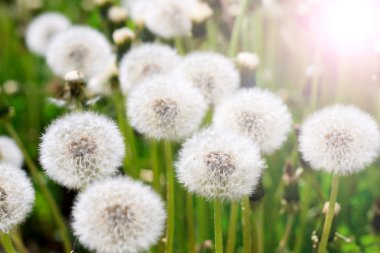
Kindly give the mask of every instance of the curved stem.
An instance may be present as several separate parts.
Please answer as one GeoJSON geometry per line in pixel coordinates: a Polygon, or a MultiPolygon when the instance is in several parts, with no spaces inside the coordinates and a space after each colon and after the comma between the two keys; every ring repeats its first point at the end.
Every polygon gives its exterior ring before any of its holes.
{"type": "Polygon", "coordinates": [[[21,237],[19,231],[15,231],[15,232],[10,233],[10,236],[15,246],[16,250],[20,253],[29,253],[29,252],[24,245],[21,237]]]}
{"type": "Polygon", "coordinates": [[[173,253],[174,232],[175,212],[174,186],[174,173],[172,157],[172,150],[171,143],[168,141],[164,141],[164,146],[166,166],[167,186],[167,216],[168,214],[167,223],[167,228],[166,249],[166,253],[173,253]]]}
{"type": "Polygon", "coordinates": [[[290,213],[287,219],[287,222],[284,234],[280,242],[279,247],[278,253],[282,252],[284,251],[286,246],[289,239],[290,234],[292,226],[293,226],[295,216],[292,212],[291,215],[290,213]]]}
{"type": "Polygon", "coordinates": [[[243,226],[243,248],[244,248],[243,252],[246,253],[250,253],[251,251],[252,244],[251,243],[251,220],[250,218],[251,214],[251,210],[249,198],[248,196],[247,196],[243,198],[242,202],[242,206],[243,220],[242,218],[243,226]]]}
{"type": "Polygon", "coordinates": [[[41,190],[51,208],[52,213],[60,232],[64,246],[65,252],[71,252],[71,243],[68,230],[63,217],[59,210],[58,206],[46,184],[46,183],[39,173],[39,170],[30,156],[18,135],[16,131],[10,123],[5,123],[5,127],[10,136],[15,140],[23,154],[26,164],[30,172],[32,177],[41,190]]]}
{"type": "Polygon", "coordinates": [[[325,253],[326,251],[329,237],[332,223],[334,216],[336,199],[337,199],[338,190],[339,182],[339,176],[334,174],[333,178],[331,191],[330,196],[328,212],[327,212],[324,224],[323,229],[321,240],[318,249],[318,253],[325,253]]]}
{"type": "Polygon", "coordinates": [[[13,246],[11,239],[9,235],[10,234],[6,234],[4,233],[2,234],[1,235],[1,242],[4,249],[6,253],[17,253],[13,246]]]}
{"type": "Polygon", "coordinates": [[[240,8],[239,15],[235,20],[233,28],[230,42],[229,47],[228,54],[231,58],[232,57],[236,54],[238,48],[239,36],[241,28],[244,15],[248,6],[249,0],[242,0],[241,3],[240,8]]]}
{"type": "Polygon", "coordinates": [[[186,215],[187,219],[188,235],[189,252],[191,253],[195,253],[196,251],[195,233],[194,224],[194,216],[193,201],[193,197],[190,193],[186,192],[186,210],[187,208],[186,215]]]}
{"type": "Polygon", "coordinates": [[[234,202],[232,204],[231,202],[231,207],[229,220],[228,239],[227,244],[227,248],[226,253],[233,253],[235,252],[236,232],[238,216],[238,207],[239,207],[238,203],[234,202]]]}
{"type": "Polygon", "coordinates": [[[215,239],[215,252],[218,253],[223,253],[223,243],[222,224],[222,204],[221,200],[217,199],[215,200],[214,201],[214,213],[215,239]]]}

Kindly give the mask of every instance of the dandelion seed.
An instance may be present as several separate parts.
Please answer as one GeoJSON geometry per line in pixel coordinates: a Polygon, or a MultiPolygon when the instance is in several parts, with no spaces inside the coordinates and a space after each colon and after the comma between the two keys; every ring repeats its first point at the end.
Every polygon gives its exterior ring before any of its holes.
{"type": "Polygon", "coordinates": [[[336,106],[327,107],[316,112],[306,119],[301,128],[299,139],[300,150],[302,154],[303,159],[308,162],[313,169],[320,170],[336,174],[349,174],[361,171],[377,157],[380,146],[380,133],[377,124],[370,115],[353,106],[334,105],[336,106]]]}
{"type": "Polygon", "coordinates": [[[34,190],[31,183],[29,179],[23,171],[17,167],[13,165],[4,163],[0,163],[0,229],[3,233],[7,233],[11,230],[16,226],[23,222],[31,211],[34,201],[34,190]]]}
{"type": "Polygon", "coordinates": [[[121,166],[125,153],[124,152],[125,148],[122,136],[115,123],[106,117],[90,112],[84,112],[82,113],[73,113],[66,115],[52,123],[42,137],[42,141],[40,145],[40,160],[43,167],[46,172],[52,179],[69,188],[76,189],[82,188],[96,179],[115,174],[119,166],[121,166]]]}
{"type": "Polygon", "coordinates": [[[257,88],[251,89],[242,89],[229,97],[223,101],[216,107],[213,122],[214,126],[221,128],[234,130],[247,136],[259,146],[260,150],[264,153],[271,153],[280,147],[284,143],[291,128],[292,118],[286,106],[279,97],[268,91],[257,88]]]}
{"type": "Polygon", "coordinates": [[[73,221],[72,225],[75,233],[81,243],[90,249],[100,253],[135,253],[147,250],[157,242],[163,231],[166,217],[163,203],[158,195],[149,187],[125,177],[116,177],[102,180],[90,185],[84,192],[80,193],[74,205],[73,212],[73,221]]]}
{"type": "Polygon", "coordinates": [[[196,134],[185,142],[182,147],[179,154],[179,158],[176,164],[176,168],[178,180],[184,185],[187,190],[209,199],[238,200],[254,191],[265,165],[260,156],[258,147],[251,141],[247,138],[232,131],[209,128],[196,134]]]}
{"type": "Polygon", "coordinates": [[[134,89],[130,95],[128,102],[128,114],[132,126],[141,133],[149,137],[157,139],[161,139],[178,140],[187,137],[197,130],[207,110],[207,104],[200,92],[194,88],[188,83],[179,79],[175,79],[171,76],[157,76],[147,80],[134,89]]]}
{"type": "Polygon", "coordinates": [[[4,136],[0,136],[0,163],[7,163],[12,165],[16,167],[22,167],[23,161],[23,156],[21,151],[14,140],[8,137],[4,136]]]}

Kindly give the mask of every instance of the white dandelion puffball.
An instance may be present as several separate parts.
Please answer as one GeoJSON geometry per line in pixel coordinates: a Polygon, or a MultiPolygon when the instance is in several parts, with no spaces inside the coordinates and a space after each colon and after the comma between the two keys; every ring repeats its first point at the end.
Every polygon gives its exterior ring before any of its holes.
{"type": "Polygon", "coordinates": [[[118,168],[122,165],[122,161],[125,155],[125,148],[122,136],[118,128],[114,122],[107,117],[91,112],[74,113],[68,114],[54,121],[48,128],[42,138],[40,146],[40,161],[43,168],[50,177],[57,182],[69,188],[76,189],[82,188],[96,179],[116,173],[118,168]]]}
{"type": "Polygon", "coordinates": [[[165,225],[166,215],[163,202],[157,194],[149,187],[125,177],[110,178],[93,183],[83,192],[79,194],[74,205],[72,214],[73,218],[72,226],[75,234],[84,246],[99,253],[137,253],[147,250],[158,241],[164,229],[165,225]]]}
{"type": "Polygon", "coordinates": [[[4,136],[0,136],[0,163],[6,163],[14,165],[16,167],[22,167],[23,161],[23,155],[21,151],[14,140],[8,137],[4,136]]]}
{"type": "Polygon", "coordinates": [[[151,138],[160,139],[178,140],[189,136],[198,129],[207,110],[207,104],[202,94],[188,83],[179,79],[176,79],[171,76],[157,76],[142,83],[132,91],[128,99],[128,115],[131,125],[139,132],[151,138]]]}
{"type": "Polygon", "coordinates": [[[153,1],[153,6],[147,10],[145,19],[146,25],[150,31],[160,37],[168,39],[176,37],[189,36],[191,35],[192,22],[186,8],[187,5],[182,2],[184,1],[170,0],[164,0],[160,1],[153,1]]]}
{"type": "Polygon", "coordinates": [[[60,32],[65,30],[69,28],[71,24],[69,20],[66,17],[59,13],[51,12],[46,12],[34,18],[28,26],[25,37],[26,37],[26,44],[29,49],[33,52],[41,56],[44,56],[49,44],[54,36],[60,32]]]}
{"type": "Polygon", "coordinates": [[[178,65],[181,59],[174,49],[168,46],[161,44],[146,43],[132,49],[126,54],[123,57],[120,64],[120,74],[119,78],[122,91],[125,95],[132,89],[145,79],[150,78],[156,75],[168,73],[178,65]]]}
{"type": "Polygon", "coordinates": [[[197,52],[188,55],[175,71],[177,75],[191,82],[196,88],[200,89],[203,94],[211,104],[216,104],[235,91],[240,86],[240,78],[239,73],[231,60],[221,54],[210,52],[197,52]]]}
{"type": "Polygon", "coordinates": [[[34,190],[31,182],[24,172],[20,169],[10,164],[0,163],[0,229],[3,233],[7,233],[15,227],[23,222],[31,211],[33,206],[34,200],[35,199],[34,190]]]}
{"type": "Polygon", "coordinates": [[[264,161],[261,159],[258,147],[248,138],[233,131],[210,128],[198,133],[184,143],[179,154],[179,159],[176,163],[176,168],[178,180],[184,185],[187,190],[209,199],[219,198],[225,200],[238,200],[254,191],[260,177],[265,166],[264,161]]]}
{"type": "Polygon", "coordinates": [[[131,16],[133,21],[138,24],[141,23],[145,23],[146,18],[149,12],[148,10],[154,6],[153,2],[157,0],[122,0],[121,5],[125,8],[126,8],[128,12],[131,16]]]}
{"type": "Polygon", "coordinates": [[[291,129],[292,118],[287,107],[279,97],[269,91],[256,88],[250,89],[241,89],[221,102],[220,104],[216,106],[213,121],[215,127],[225,128],[237,131],[247,136],[257,144],[262,152],[267,154],[271,153],[280,147],[285,141],[291,129]]]}
{"type": "Polygon", "coordinates": [[[313,169],[341,175],[354,173],[362,170],[368,165],[378,156],[380,144],[380,134],[377,123],[370,115],[353,106],[336,105],[324,108],[308,117],[302,125],[299,140],[299,148],[303,158],[313,169]]]}
{"type": "Polygon", "coordinates": [[[84,26],[74,26],[60,33],[55,36],[49,45],[46,55],[48,65],[52,69],[54,73],[62,77],[67,73],[73,70],[76,70],[80,72],[88,79],[98,74],[107,67],[114,57],[112,53],[111,46],[103,34],[92,28],[84,26]]]}

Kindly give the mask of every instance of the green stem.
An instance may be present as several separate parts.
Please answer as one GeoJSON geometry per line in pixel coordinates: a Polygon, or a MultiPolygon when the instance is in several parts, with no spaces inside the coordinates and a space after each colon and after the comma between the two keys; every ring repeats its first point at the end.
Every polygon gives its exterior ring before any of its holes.
{"type": "Polygon", "coordinates": [[[242,0],[241,3],[240,8],[239,15],[235,20],[233,28],[230,42],[229,46],[228,55],[231,57],[235,56],[236,53],[238,48],[239,36],[242,24],[243,18],[244,20],[244,15],[248,6],[249,0],[242,0]]]}
{"type": "Polygon", "coordinates": [[[186,212],[187,220],[188,236],[189,252],[191,253],[195,253],[196,251],[195,235],[194,220],[193,198],[193,197],[190,193],[186,192],[186,212]]]}
{"type": "Polygon", "coordinates": [[[11,239],[9,235],[9,234],[4,233],[2,234],[1,235],[1,242],[4,249],[6,253],[17,253],[13,246],[11,239]]]}
{"type": "Polygon", "coordinates": [[[242,203],[242,214],[243,220],[242,218],[243,226],[243,243],[244,253],[250,253],[251,251],[252,244],[251,241],[251,221],[250,217],[251,215],[251,211],[249,197],[247,196],[243,198],[242,203]]]}
{"type": "Polygon", "coordinates": [[[337,199],[339,182],[339,176],[334,174],[333,178],[331,191],[330,196],[328,212],[327,212],[324,225],[323,228],[322,237],[319,245],[318,252],[319,253],[325,253],[326,251],[329,237],[332,223],[335,214],[335,204],[337,199]]]}
{"type": "Polygon", "coordinates": [[[63,217],[59,210],[58,206],[46,184],[46,183],[40,174],[38,169],[34,162],[30,156],[18,135],[16,131],[10,123],[5,123],[5,127],[10,136],[15,140],[22,152],[26,163],[32,177],[41,190],[51,208],[52,213],[55,220],[59,228],[65,251],[66,252],[71,252],[71,243],[68,230],[63,217]]]}
{"type": "Polygon", "coordinates": [[[284,234],[280,242],[279,247],[278,253],[283,252],[285,250],[287,243],[289,239],[290,234],[292,226],[293,226],[295,215],[292,213],[290,213],[288,217],[286,226],[284,234]]]}
{"type": "Polygon", "coordinates": [[[153,187],[157,193],[161,194],[160,175],[160,170],[158,154],[158,144],[156,140],[152,139],[151,138],[150,142],[151,164],[153,172],[153,187]]]}
{"type": "Polygon", "coordinates": [[[164,141],[164,146],[166,166],[167,186],[167,216],[168,214],[167,223],[167,228],[166,249],[166,253],[173,253],[174,231],[175,214],[174,183],[174,171],[172,157],[172,147],[170,142],[168,141],[164,141]]]}
{"type": "Polygon", "coordinates": [[[262,202],[257,204],[256,217],[255,221],[256,237],[256,243],[255,252],[258,253],[264,253],[264,232],[263,225],[264,227],[263,214],[263,209],[264,203],[262,202]]]}
{"type": "Polygon", "coordinates": [[[226,253],[234,253],[235,251],[236,234],[238,215],[238,211],[239,207],[238,203],[234,202],[232,204],[231,202],[231,207],[229,220],[228,239],[227,244],[227,248],[226,253]]]}
{"type": "Polygon", "coordinates": [[[214,216],[215,236],[215,252],[218,253],[223,253],[223,243],[222,224],[222,204],[221,200],[217,199],[215,200],[214,201],[214,216]]]}
{"type": "Polygon", "coordinates": [[[15,232],[10,233],[10,236],[12,240],[15,245],[16,250],[20,253],[29,253],[29,252],[25,247],[24,245],[21,237],[19,231],[15,231],[15,232]]]}

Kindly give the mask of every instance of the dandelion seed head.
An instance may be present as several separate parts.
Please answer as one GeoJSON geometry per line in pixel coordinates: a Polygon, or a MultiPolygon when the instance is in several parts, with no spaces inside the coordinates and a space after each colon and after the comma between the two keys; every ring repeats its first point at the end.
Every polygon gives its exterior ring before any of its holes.
{"type": "Polygon", "coordinates": [[[149,187],[125,177],[121,177],[110,178],[96,182],[90,185],[84,192],[80,193],[75,202],[72,215],[73,219],[72,226],[75,234],[83,245],[94,251],[101,253],[135,253],[147,250],[157,242],[163,231],[165,224],[166,215],[163,202],[157,194],[149,187]]]}
{"type": "Polygon", "coordinates": [[[225,200],[237,200],[253,192],[265,166],[264,161],[261,159],[258,147],[248,138],[233,131],[210,128],[201,131],[186,141],[181,148],[178,161],[176,163],[177,178],[185,187],[189,191],[209,199],[219,198],[225,200]]]}
{"type": "Polygon", "coordinates": [[[303,159],[308,162],[313,169],[341,175],[356,173],[362,170],[374,160],[378,155],[380,144],[380,134],[377,123],[370,115],[353,106],[335,105],[336,106],[327,107],[320,110],[308,117],[302,125],[299,140],[299,148],[302,154],[303,159]]]}
{"type": "Polygon", "coordinates": [[[231,60],[224,56],[216,53],[206,52],[196,52],[187,56],[175,71],[178,76],[192,83],[194,87],[198,88],[211,104],[216,104],[235,91],[239,87],[240,79],[239,74],[231,60]]]}
{"type": "Polygon", "coordinates": [[[19,168],[13,165],[5,163],[0,163],[0,229],[3,233],[7,233],[15,227],[23,222],[31,211],[33,206],[35,196],[34,195],[34,190],[31,182],[24,172],[19,168]]]}
{"type": "Polygon", "coordinates": [[[122,90],[126,94],[144,80],[159,74],[169,73],[173,68],[179,64],[180,58],[175,51],[175,50],[168,46],[159,44],[146,43],[132,49],[125,55],[123,57],[120,64],[120,82],[122,90]]]}
{"type": "Polygon", "coordinates": [[[16,167],[22,167],[23,161],[23,156],[21,151],[18,146],[14,140],[6,136],[0,136],[0,163],[7,163],[12,165],[16,167]]]}
{"type": "Polygon", "coordinates": [[[145,135],[152,138],[161,139],[178,140],[187,137],[197,130],[207,110],[207,104],[201,93],[185,81],[164,75],[166,76],[157,76],[147,80],[142,83],[131,92],[128,101],[128,116],[132,125],[136,130],[145,135]]]}
{"type": "Polygon", "coordinates": [[[92,112],[84,112],[82,113],[72,113],[64,116],[58,119],[49,126],[42,138],[40,146],[40,161],[45,171],[52,179],[69,188],[76,189],[83,188],[96,179],[115,174],[119,166],[121,166],[125,153],[125,149],[123,139],[119,130],[114,122],[106,117],[97,114],[92,112]]]}
{"type": "Polygon", "coordinates": [[[252,70],[256,70],[260,63],[260,59],[257,54],[248,52],[241,52],[237,55],[236,60],[237,65],[248,69],[252,70]]]}
{"type": "Polygon", "coordinates": [[[135,39],[136,38],[136,34],[131,29],[124,27],[114,31],[112,35],[113,40],[116,45],[121,45],[128,41],[131,41],[135,39]]]}
{"type": "Polygon", "coordinates": [[[198,1],[195,1],[195,2],[191,8],[190,6],[190,10],[189,15],[192,21],[196,23],[200,23],[204,22],[213,15],[213,11],[211,7],[206,3],[198,1]]]}
{"type": "Polygon", "coordinates": [[[89,95],[106,95],[108,96],[112,94],[112,86],[111,79],[117,77],[119,71],[116,65],[115,58],[114,61],[110,62],[108,66],[101,72],[97,75],[91,78],[86,84],[87,90],[89,93],[89,95]]]}
{"type": "Polygon", "coordinates": [[[148,10],[153,7],[153,2],[156,0],[123,0],[122,2],[122,6],[126,9],[135,23],[145,23],[146,18],[149,12],[148,10]]]}
{"type": "Polygon", "coordinates": [[[119,6],[112,6],[108,11],[107,15],[109,20],[114,23],[119,23],[123,22],[127,19],[128,15],[126,9],[119,6]]]}
{"type": "Polygon", "coordinates": [[[102,34],[96,30],[89,27],[81,26],[74,26],[60,33],[53,39],[48,48],[46,56],[48,65],[52,69],[54,73],[62,77],[71,70],[76,70],[82,73],[86,80],[100,73],[113,59],[112,52],[110,44],[102,34]]]}
{"type": "Polygon", "coordinates": [[[278,149],[285,141],[291,129],[292,118],[287,107],[279,97],[269,91],[256,88],[250,89],[242,89],[224,100],[216,106],[213,121],[214,126],[220,128],[233,130],[245,135],[257,144],[263,153],[271,153],[278,149]]]}
{"type": "Polygon", "coordinates": [[[54,36],[70,27],[70,21],[66,17],[59,13],[51,12],[46,12],[34,18],[28,26],[26,33],[26,44],[29,49],[33,52],[41,56],[45,56],[48,46],[54,36]]]}

